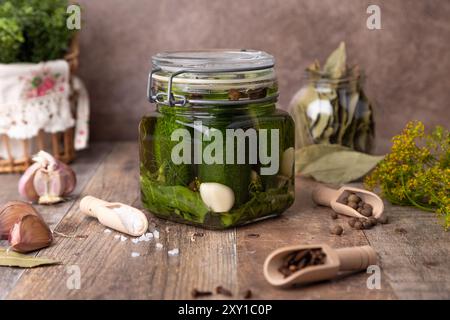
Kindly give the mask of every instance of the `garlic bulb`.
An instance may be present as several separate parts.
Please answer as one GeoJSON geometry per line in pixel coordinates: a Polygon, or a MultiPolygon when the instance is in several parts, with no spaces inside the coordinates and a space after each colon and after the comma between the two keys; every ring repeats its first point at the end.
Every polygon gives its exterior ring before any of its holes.
{"type": "Polygon", "coordinates": [[[58,160],[48,153],[44,151],[41,151],[32,159],[36,162],[26,170],[19,181],[18,189],[20,194],[31,201],[37,201],[41,204],[53,204],[64,200],[64,196],[68,195],[75,189],[76,183],[76,176],[74,172],[69,166],[58,160]]]}
{"type": "Polygon", "coordinates": [[[24,202],[20,201],[11,201],[3,205],[0,209],[0,239],[8,239],[9,234],[11,229],[13,228],[14,224],[21,220],[23,216],[31,215],[41,217],[37,211],[30,205],[24,202]]]}
{"type": "Polygon", "coordinates": [[[200,184],[199,190],[201,198],[208,208],[214,212],[226,212],[230,210],[233,206],[235,201],[235,196],[233,190],[227,186],[219,183],[209,182],[200,184]]]}

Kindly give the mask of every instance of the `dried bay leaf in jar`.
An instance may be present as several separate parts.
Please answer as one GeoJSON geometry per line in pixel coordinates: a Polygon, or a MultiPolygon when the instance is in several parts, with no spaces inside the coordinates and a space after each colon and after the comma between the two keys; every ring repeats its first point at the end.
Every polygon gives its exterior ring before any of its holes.
{"type": "Polygon", "coordinates": [[[316,61],[306,69],[306,83],[299,92],[295,95],[290,104],[289,109],[296,123],[296,147],[300,148],[312,144],[337,144],[351,148],[357,151],[368,153],[372,151],[374,143],[375,127],[372,104],[367,97],[363,89],[364,75],[357,66],[349,68],[346,63],[345,43],[341,43],[339,47],[330,55],[322,70],[318,61],[316,61]]]}
{"type": "Polygon", "coordinates": [[[249,50],[213,50],[161,53],[153,57],[153,69],[149,76],[148,99],[156,105],[156,110],[142,118],[139,129],[142,204],[156,216],[175,221],[217,229],[223,229],[279,215],[294,202],[294,123],[289,114],[276,108],[278,89],[273,57],[264,52],[249,50]]]}

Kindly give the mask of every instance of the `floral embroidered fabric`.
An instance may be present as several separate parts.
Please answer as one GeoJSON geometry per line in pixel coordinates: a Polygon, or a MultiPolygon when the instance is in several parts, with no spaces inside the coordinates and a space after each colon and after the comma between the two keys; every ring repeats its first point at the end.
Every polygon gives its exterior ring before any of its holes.
{"type": "Polygon", "coordinates": [[[79,79],[74,78],[74,86],[82,100],[78,102],[76,113],[72,114],[69,98],[71,89],[69,83],[69,65],[64,59],[36,64],[21,63],[17,64],[0,64],[0,134],[6,134],[12,139],[26,139],[35,137],[40,130],[50,133],[62,132],[76,125],[75,138],[75,149],[81,149],[87,146],[88,130],[87,122],[89,115],[89,105],[86,92],[83,85],[79,79]],[[76,122],[74,116],[75,114],[77,118],[76,122]]]}

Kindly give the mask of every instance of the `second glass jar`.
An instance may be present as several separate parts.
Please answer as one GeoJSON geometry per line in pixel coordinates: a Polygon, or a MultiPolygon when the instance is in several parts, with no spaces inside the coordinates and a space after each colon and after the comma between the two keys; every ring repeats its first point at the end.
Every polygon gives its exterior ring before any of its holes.
{"type": "Polygon", "coordinates": [[[367,97],[363,88],[364,74],[357,69],[343,77],[336,79],[330,78],[328,74],[306,70],[306,83],[292,101],[290,106],[296,125],[296,147],[300,148],[312,144],[337,144],[348,147],[360,152],[369,153],[373,150],[375,134],[375,127],[372,104],[367,97]]]}

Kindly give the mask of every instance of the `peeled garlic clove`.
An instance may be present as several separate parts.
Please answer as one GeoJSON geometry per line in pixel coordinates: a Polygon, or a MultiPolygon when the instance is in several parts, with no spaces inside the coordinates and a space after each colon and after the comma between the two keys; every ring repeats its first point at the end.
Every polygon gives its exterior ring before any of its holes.
{"type": "Polygon", "coordinates": [[[29,215],[22,217],[22,219],[14,225],[10,232],[9,239],[10,247],[15,251],[23,253],[33,251],[49,246],[53,240],[52,234],[49,228],[41,218],[33,215],[29,215]]]}
{"type": "Polygon", "coordinates": [[[290,147],[284,151],[281,157],[281,163],[280,174],[288,178],[291,178],[293,174],[295,159],[295,151],[293,147],[290,147]]]}
{"type": "Polygon", "coordinates": [[[64,193],[65,183],[64,178],[59,171],[49,171],[41,170],[36,172],[34,180],[34,187],[36,191],[39,196],[39,204],[52,204],[63,201],[63,198],[61,197],[64,193]]]}
{"type": "Polygon", "coordinates": [[[11,201],[3,205],[0,209],[0,239],[7,239],[9,235],[11,229],[13,228],[14,224],[21,220],[25,216],[29,215],[33,215],[38,217],[42,219],[42,218],[39,214],[32,206],[27,203],[20,201],[11,201]]]}
{"type": "Polygon", "coordinates": [[[201,198],[207,207],[214,212],[226,212],[230,210],[233,206],[235,201],[235,196],[233,190],[227,186],[219,183],[212,182],[200,183],[199,191],[201,198]]]}
{"type": "Polygon", "coordinates": [[[31,201],[37,201],[39,197],[34,188],[33,184],[35,173],[41,168],[41,164],[39,163],[35,163],[29,167],[24,173],[21,177],[18,184],[18,190],[20,195],[31,201]]]}

